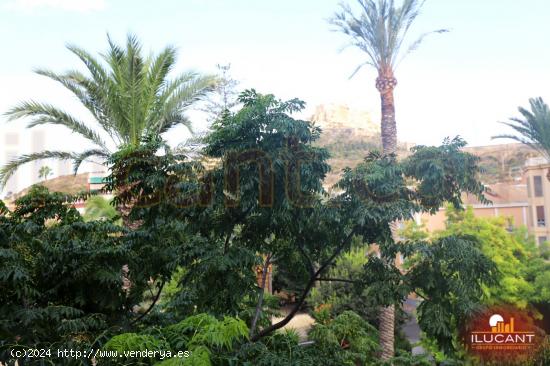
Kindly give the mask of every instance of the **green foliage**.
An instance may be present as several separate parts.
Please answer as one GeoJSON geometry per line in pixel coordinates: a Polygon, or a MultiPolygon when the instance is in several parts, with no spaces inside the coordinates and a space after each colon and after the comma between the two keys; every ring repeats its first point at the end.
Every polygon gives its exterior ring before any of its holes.
{"type": "Polygon", "coordinates": [[[129,357],[116,360],[115,365],[132,365],[136,364],[153,365],[183,365],[204,366],[221,364],[230,356],[236,345],[240,344],[248,338],[248,329],[245,323],[239,319],[226,317],[221,321],[208,314],[197,314],[177,323],[161,329],[148,329],[149,334],[126,333],[118,335],[110,339],[104,346],[104,350],[113,350],[122,353],[126,351],[139,351],[146,350],[169,351],[175,354],[179,351],[189,351],[189,357],[175,357],[163,360],[156,364],[161,355],[152,358],[142,357],[129,357]]]}
{"type": "Polygon", "coordinates": [[[237,364],[249,366],[265,366],[269,365],[278,366],[294,365],[303,366],[325,365],[330,366],[353,365],[372,365],[376,359],[377,343],[377,330],[353,312],[345,312],[326,325],[316,324],[309,334],[309,338],[314,343],[310,345],[298,345],[298,335],[292,330],[278,331],[258,342],[243,344],[237,353],[237,364]]]}
{"type": "Polygon", "coordinates": [[[73,161],[75,173],[83,161],[95,156],[104,160],[113,152],[103,137],[109,135],[111,145],[119,146],[128,144],[138,145],[144,136],[163,134],[177,125],[192,126],[184,112],[188,107],[206,94],[216,83],[212,76],[202,76],[194,72],[186,72],[169,79],[169,74],[174,68],[176,61],[176,48],[168,47],[155,56],[144,56],[141,44],[135,35],[128,35],[125,47],[117,44],[109,37],[109,48],[99,60],[85,50],[73,45],[66,47],[85,64],[87,73],[73,70],[60,74],[47,70],[37,70],[38,74],[54,80],[70,91],[91,114],[101,129],[98,131],[61,109],[49,104],[32,101],[21,103],[6,113],[9,120],[29,118],[28,128],[46,124],[62,125],[92,143],[94,147],[83,152],[77,153],[46,151],[22,156],[11,161],[0,170],[0,186],[4,186],[10,176],[23,164],[36,160],[55,158],[73,161]]]}
{"type": "Polygon", "coordinates": [[[246,325],[242,320],[229,317],[225,317],[221,322],[210,315],[200,314],[188,318],[177,324],[166,328],[163,332],[171,345],[177,349],[181,349],[182,342],[187,335],[188,339],[185,343],[191,350],[196,346],[205,346],[210,349],[219,350],[223,349],[232,350],[235,342],[244,339],[248,338],[248,329],[246,325]]]}
{"type": "MultiPolygon", "coordinates": [[[[433,361],[424,355],[413,355],[407,352],[397,351],[397,355],[386,362],[381,362],[377,365],[384,366],[430,366],[434,364],[433,361]]],[[[445,366],[450,366],[455,365],[454,363],[444,363],[445,366]]]]}
{"type": "Polygon", "coordinates": [[[102,347],[106,350],[111,350],[121,352],[128,351],[159,350],[168,349],[169,344],[150,335],[141,335],[134,333],[125,333],[113,337],[102,347]]]}
{"type": "MultiPolygon", "coordinates": [[[[144,309],[146,295],[155,285],[160,292],[162,280],[173,272],[172,264],[180,255],[172,242],[168,243],[142,232],[129,235],[126,229],[105,221],[84,221],[76,209],[72,207],[75,197],[50,192],[44,187],[34,186],[28,194],[17,200],[14,210],[10,213],[3,205],[0,217],[0,255],[3,265],[0,269],[0,339],[4,340],[0,345],[0,357],[3,361],[9,358],[7,352],[10,347],[82,348],[97,347],[102,344],[105,337],[118,329],[132,327],[140,314],[127,309],[144,309]],[[131,285],[126,288],[123,278],[123,265],[129,269],[124,276],[131,285]],[[149,255],[155,249],[156,256],[149,255]]],[[[60,363],[71,361],[58,359],[60,363]]]]}
{"type": "Polygon", "coordinates": [[[413,150],[413,154],[401,162],[396,162],[394,156],[382,156],[373,153],[355,170],[348,169],[338,187],[346,191],[337,200],[362,226],[358,232],[368,244],[379,244],[381,257],[370,255],[361,276],[369,301],[377,305],[387,305],[402,301],[414,290],[426,298],[420,313],[420,323],[424,331],[435,337],[440,345],[448,352],[453,352],[452,331],[457,320],[454,315],[463,316],[473,311],[483,292],[483,286],[493,282],[494,267],[481,251],[473,238],[462,235],[457,235],[432,242],[418,241],[394,243],[389,223],[399,220],[411,220],[415,212],[432,212],[448,201],[460,207],[462,191],[468,191],[483,200],[484,187],[475,179],[479,171],[476,158],[459,150],[465,145],[463,140],[456,138],[452,140],[447,139],[441,147],[418,147],[413,150]],[[404,273],[394,265],[393,260],[398,253],[414,260],[414,266],[404,273]]]}
{"type": "Polygon", "coordinates": [[[358,315],[350,311],[346,311],[339,315],[327,325],[317,324],[312,329],[309,334],[309,338],[316,342],[315,347],[320,350],[324,350],[327,355],[334,352],[340,355],[342,365],[350,364],[354,365],[358,362],[364,364],[372,361],[378,349],[378,333],[376,329],[358,315]],[[346,352],[338,352],[343,348],[346,352]]]}
{"type": "Polygon", "coordinates": [[[246,343],[242,345],[232,360],[238,365],[249,366],[284,366],[288,365],[305,366],[325,365],[330,366],[335,366],[338,364],[331,358],[327,358],[314,347],[306,347],[298,345],[298,337],[293,331],[278,331],[257,342],[251,343],[246,343]]]}
{"type": "MultiPolygon", "coordinates": [[[[379,307],[372,289],[361,280],[364,272],[364,268],[368,261],[368,248],[363,245],[359,244],[348,252],[339,257],[335,264],[325,276],[333,281],[321,281],[317,287],[312,290],[308,302],[315,307],[312,315],[318,323],[327,324],[330,320],[346,311],[352,311],[376,327],[379,323],[379,307]]],[[[399,306],[395,313],[396,323],[395,330],[396,348],[403,348],[410,351],[410,345],[400,330],[407,316],[399,306]]]]}
{"type": "Polygon", "coordinates": [[[100,196],[90,196],[86,201],[85,212],[83,216],[85,221],[89,221],[104,220],[111,221],[116,218],[117,218],[118,214],[116,210],[110,203],[108,200],[100,196]]]}
{"type": "MultiPolygon", "coordinates": [[[[339,290],[345,299],[360,294],[351,307],[359,311],[363,300],[372,308],[400,302],[414,289],[427,296],[422,314],[426,332],[449,348],[448,327],[480,297],[482,286],[488,284],[491,270],[475,243],[460,235],[428,242],[394,243],[390,223],[411,218],[414,213],[427,212],[448,201],[460,206],[462,190],[482,197],[483,188],[474,178],[478,171],[475,158],[462,152],[463,140],[448,140],[438,148],[419,147],[404,161],[372,152],[356,169],[347,169],[338,187],[341,193],[331,197],[323,190],[323,180],[329,170],[327,151],[313,145],[321,131],[309,122],[294,119],[290,115],[303,109],[304,103],[298,100],[283,101],[248,90],[239,97],[243,107],[236,114],[226,113],[206,139],[204,152],[212,163],[206,170],[202,163],[169,148],[160,137],[141,136],[138,143],[129,142],[107,160],[112,170],[105,189],[116,193],[112,205],[127,212],[124,228],[107,221],[84,221],[70,204],[75,198],[50,193],[38,187],[18,202],[15,211],[0,215],[1,254],[10,265],[0,269],[1,331],[12,342],[39,347],[47,342],[61,344],[79,343],[97,347],[109,336],[122,332],[108,347],[133,347],[134,342],[154,342],[155,347],[168,344],[172,350],[193,350],[193,355],[187,360],[163,360],[167,363],[275,365],[279,364],[338,365],[374,360],[377,333],[362,315],[345,311],[346,303],[334,301],[343,311],[317,325],[310,335],[316,345],[299,347],[296,335],[275,332],[293,317],[317,282],[327,280],[326,275],[343,276],[339,290]],[[269,297],[261,307],[255,269],[269,256],[284,286],[296,292],[297,302],[285,320],[272,325],[266,321],[271,307],[269,297]],[[363,258],[353,251],[359,243],[380,245],[380,255],[363,258]],[[392,262],[398,252],[415,261],[409,271],[403,274],[392,262]],[[260,327],[247,343],[249,330],[238,314],[249,320],[260,310],[260,327]],[[437,307],[451,307],[439,327],[427,321],[439,322],[437,307]],[[30,321],[39,331],[25,331],[30,321]],[[163,298],[162,293],[167,283],[169,291],[163,298]]],[[[139,360],[147,364],[160,360],[139,360]]]]}
{"type": "MultiPolygon", "coordinates": [[[[321,281],[318,286],[312,290],[309,300],[318,312],[328,312],[331,318],[347,310],[351,310],[355,312],[372,323],[376,322],[377,316],[376,306],[372,302],[364,287],[358,280],[359,280],[363,272],[363,268],[368,260],[366,246],[359,246],[342,255],[336,262],[334,266],[328,271],[326,277],[330,279],[335,279],[350,280],[350,282],[332,281],[321,281]],[[353,283],[353,278],[357,281],[353,283]]],[[[321,313],[316,316],[323,316],[321,313]]]]}
{"type": "Polygon", "coordinates": [[[454,236],[450,236],[433,241],[421,248],[419,257],[414,265],[407,273],[407,279],[424,299],[417,309],[419,325],[428,336],[437,340],[440,347],[449,355],[456,351],[455,332],[463,323],[478,308],[483,297],[483,288],[487,285],[493,285],[495,281],[495,267],[491,262],[481,251],[472,238],[454,236]]]}
{"type": "MultiPolygon", "coordinates": [[[[150,335],[142,335],[134,333],[123,333],[112,338],[102,347],[106,351],[115,351],[120,355],[133,351],[139,352],[148,351],[165,351],[170,349],[169,345],[166,341],[158,339],[150,335]]],[[[156,363],[156,357],[136,357],[126,356],[124,358],[120,357],[117,357],[115,363],[118,364],[130,364],[151,365],[156,363]]],[[[106,362],[108,364],[114,362],[108,359],[106,362]]],[[[141,353],[137,353],[137,355],[141,355],[141,353]]]]}
{"type": "Polygon", "coordinates": [[[437,147],[415,146],[412,150],[413,154],[406,161],[404,170],[407,176],[413,178],[417,184],[416,189],[416,197],[424,207],[428,208],[430,212],[434,213],[447,202],[452,204],[456,208],[460,208],[462,203],[461,198],[461,192],[469,192],[478,197],[483,204],[489,202],[483,195],[485,188],[478,180],[479,166],[479,158],[473,155],[459,152],[467,145],[463,139],[456,137],[451,140],[447,138],[441,146],[437,147]]]}
{"type": "Polygon", "coordinates": [[[0,269],[0,338],[6,340],[5,346],[16,344],[37,347],[88,344],[110,325],[124,323],[128,317],[126,309],[134,304],[135,297],[127,297],[122,287],[121,268],[127,261],[128,247],[121,240],[122,229],[105,222],[84,222],[78,213],[71,205],[73,198],[57,193],[50,194],[45,187],[35,186],[30,190],[29,194],[17,200],[14,211],[5,213],[0,220],[0,255],[4,264],[0,269]]]}
{"type": "MultiPolygon", "coordinates": [[[[524,229],[514,229],[510,232],[508,219],[504,217],[492,218],[475,217],[472,208],[462,211],[449,206],[446,211],[447,215],[447,229],[435,234],[431,245],[458,236],[467,237],[471,243],[476,243],[476,249],[493,262],[495,277],[493,281],[485,280],[481,287],[463,288],[453,283],[454,277],[441,278],[433,273],[428,273],[418,265],[418,257],[411,258],[408,265],[415,271],[422,269],[418,275],[418,281],[424,284],[418,291],[426,299],[442,296],[449,290],[455,295],[438,304],[432,304],[427,300],[422,303],[418,310],[421,328],[427,333],[429,339],[437,334],[446,334],[447,346],[443,348],[448,352],[450,344],[454,344],[455,351],[459,348],[456,332],[477,304],[468,304],[463,301],[466,295],[459,291],[475,289],[478,293],[478,305],[510,304],[518,308],[527,309],[537,314],[536,305],[548,304],[550,300],[549,294],[550,266],[543,258],[545,247],[537,248],[533,240],[524,229]],[[455,309],[451,315],[446,312],[450,309],[455,309]],[[432,291],[431,295],[423,291],[432,291]],[[474,307],[470,310],[466,305],[474,307]]],[[[476,258],[464,258],[464,245],[455,244],[440,248],[447,253],[461,262],[454,264],[456,270],[465,263],[472,265],[476,258]]],[[[401,232],[409,238],[425,237],[429,235],[420,228],[410,224],[408,229],[401,232]]],[[[480,277],[474,266],[469,274],[472,281],[480,277]]],[[[437,261],[438,266],[445,265],[445,271],[452,269],[448,262],[437,261]]],[[[440,272],[433,264],[426,263],[430,269],[440,272]]],[[[462,267],[461,273],[469,275],[462,267]]]]}
{"type": "Polygon", "coordinates": [[[534,244],[525,231],[515,229],[511,234],[508,230],[508,223],[506,217],[492,218],[475,217],[471,208],[465,211],[457,211],[450,208],[446,211],[448,217],[446,230],[437,235],[441,237],[452,235],[465,235],[475,237],[479,243],[481,251],[494,262],[498,270],[500,277],[496,285],[486,288],[487,303],[492,304],[508,303],[522,309],[527,307],[536,295],[534,284],[528,280],[529,267],[535,258],[534,244]]]}

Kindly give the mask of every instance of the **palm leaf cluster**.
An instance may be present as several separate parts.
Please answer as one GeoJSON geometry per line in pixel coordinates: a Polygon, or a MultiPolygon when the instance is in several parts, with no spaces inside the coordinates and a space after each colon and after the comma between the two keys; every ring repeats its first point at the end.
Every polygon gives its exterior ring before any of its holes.
{"type": "Polygon", "coordinates": [[[509,134],[504,134],[492,137],[494,139],[505,138],[514,140],[531,147],[550,160],[550,110],[547,104],[540,98],[531,98],[529,101],[531,110],[521,107],[517,108],[522,118],[510,118],[508,122],[501,122],[508,126],[518,133],[517,135],[509,134]]]}
{"type": "Polygon", "coordinates": [[[119,46],[108,36],[108,51],[97,58],[83,49],[73,45],[67,47],[86,67],[86,73],[75,70],[59,73],[48,70],[37,70],[38,74],[50,78],[68,89],[93,116],[94,123],[88,123],[53,105],[34,101],[23,102],[13,108],[6,113],[8,121],[18,120],[23,118],[28,120],[28,128],[49,124],[64,126],[92,143],[93,147],[81,152],[45,151],[21,156],[9,162],[0,172],[0,184],[4,185],[20,166],[32,161],[52,158],[56,159],[73,160],[75,173],[83,161],[93,158],[98,158],[102,161],[111,154],[113,150],[123,145],[138,145],[145,136],[163,134],[179,124],[190,128],[191,124],[185,113],[186,109],[199,100],[215,86],[217,80],[212,76],[204,75],[194,72],[185,72],[172,78],[169,77],[176,63],[177,50],[173,47],[166,47],[159,54],[146,56],[138,39],[133,35],[128,35],[125,46],[119,46]]]}
{"type": "Polygon", "coordinates": [[[405,0],[399,5],[393,0],[356,0],[360,8],[359,15],[355,15],[353,10],[348,4],[341,4],[341,11],[335,14],[330,23],[334,25],[338,31],[342,32],[350,37],[350,45],[358,48],[367,54],[367,61],[359,65],[354,74],[365,65],[374,66],[382,76],[387,72],[393,72],[399,61],[410,52],[416,50],[428,34],[445,32],[448,30],[442,29],[429,32],[423,34],[405,48],[404,42],[411,26],[420,13],[425,1],[419,0],[405,0]]]}

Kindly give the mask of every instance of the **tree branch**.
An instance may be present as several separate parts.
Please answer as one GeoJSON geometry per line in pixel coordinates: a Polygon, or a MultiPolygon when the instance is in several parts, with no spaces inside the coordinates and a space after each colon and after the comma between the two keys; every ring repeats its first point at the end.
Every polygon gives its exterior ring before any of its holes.
{"type": "Polygon", "coordinates": [[[317,281],[334,282],[352,283],[353,284],[358,283],[361,281],[357,281],[345,279],[329,278],[318,278],[317,281]]]}
{"type": "Polygon", "coordinates": [[[269,334],[274,331],[283,327],[289,323],[299,310],[305,301],[310,291],[318,279],[319,275],[330,266],[335,259],[349,243],[355,233],[355,229],[353,229],[338,247],[328,260],[311,276],[300,298],[288,315],[282,320],[262,330],[250,339],[254,342],[269,334]]]}
{"type": "Polygon", "coordinates": [[[153,301],[147,310],[138,317],[131,322],[132,325],[136,323],[145,317],[153,308],[156,304],[160,297],[162,291],[165,284],[164,280],[160,285],[159,288],[159,290],[157,294],[154,298],[153,301]]]}

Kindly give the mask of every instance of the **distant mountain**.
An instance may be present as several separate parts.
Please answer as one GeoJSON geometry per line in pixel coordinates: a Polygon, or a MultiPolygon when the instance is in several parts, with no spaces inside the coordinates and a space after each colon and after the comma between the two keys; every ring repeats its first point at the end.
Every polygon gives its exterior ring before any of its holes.
{"type": "Polygon", "coordinates": [[[371,115],[369,112],[363,110],[353,109],[346,105],[330,104],[326,105],[320,105],[316,107],[315,111],[310,120],[325,131],[332,131],[336,130],[341,131],[345,131],[351,135],[367,137],[381,134],[380,133],[380,127],[379,123],[373,122],[371,115]]]}

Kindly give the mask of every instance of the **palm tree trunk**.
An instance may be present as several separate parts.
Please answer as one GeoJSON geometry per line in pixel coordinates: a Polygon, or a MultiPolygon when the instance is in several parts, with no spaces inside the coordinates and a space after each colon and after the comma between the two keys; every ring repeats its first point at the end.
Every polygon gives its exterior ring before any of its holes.
{"type": "Polygon", "coordinates": [[[376,86],[380,93],[381,99],[381,133],[383,152],[386,154],[392,154],[396,152],[397,148],[397,134],[395,114],[394,93],[393,95],[394,89],[397,84],[396,79],[392,76],[377,77],[376,86]]]}
{"type": "Polygon", "coordinates": [[[384,307],[380,309],[379,318],[379,332],[381,352],[381,358],[384,362],[390,359],[394,356],[394,352],[395,312],[395,305],[389,305],[391,306],[384,307]]]}
{"type": "MultiPolygon", "coordinates": [[[[376,87],[380,93],[381,101],[381,133],[383,152],[385,154],[392,154],[396,153],[397,147],[397,135],[394,98],[393,94],[397,81],[393,76],[393,72],[388,72],[379,76],[376,81],[376,87]]],[[[391,359],[394,355],[395,310],[395,306],[393,304],[380,309],[379,318],[379,328],[380,344],[382,352],[381,359],[385,361],[391,359]]],[[[396,236],[395,225],[392,224],[392,235],[395,241],[396,236]]]]}

